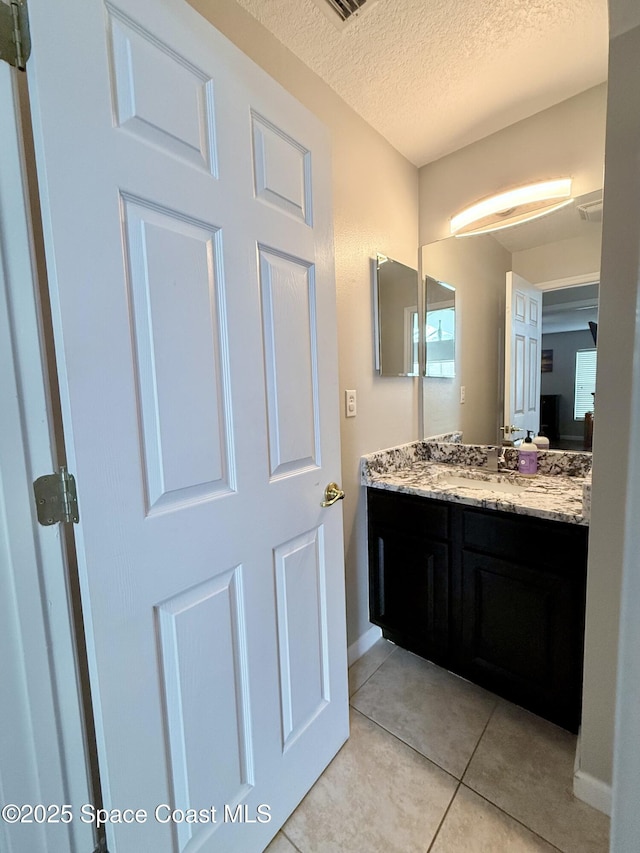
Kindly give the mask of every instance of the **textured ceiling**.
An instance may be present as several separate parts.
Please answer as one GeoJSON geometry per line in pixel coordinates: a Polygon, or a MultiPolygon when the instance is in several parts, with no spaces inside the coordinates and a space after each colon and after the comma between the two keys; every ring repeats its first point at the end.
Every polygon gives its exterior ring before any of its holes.
{"type": "Polygon", "coordinates": [[[606,80],[608,35],[607,0],[376,0],[340,29],[312,0],[236,0],[245,8],[415,165],[421,166],[606,80]]]}

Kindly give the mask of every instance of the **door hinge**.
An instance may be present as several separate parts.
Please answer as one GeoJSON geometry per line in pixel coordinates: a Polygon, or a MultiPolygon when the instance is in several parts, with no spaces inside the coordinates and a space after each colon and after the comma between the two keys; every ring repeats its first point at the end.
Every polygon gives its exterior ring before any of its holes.
{"type": "Polygon", "coordinates": [[[70,523],[79,523],[79,517],[76,487],[74,476],[68,473],[66,467],[61,466],[58,473],[41,476],[33,483],[39,524],[46,526],[61,522],[70,523]]]}
{"type": "Polygon", "coordinates": [[[27,60],[30,54],[31,47],[27,7],[26,0],[12,0],[8,5],[0,0],[0,59],[21,70],[25,70],[27,60]]]}

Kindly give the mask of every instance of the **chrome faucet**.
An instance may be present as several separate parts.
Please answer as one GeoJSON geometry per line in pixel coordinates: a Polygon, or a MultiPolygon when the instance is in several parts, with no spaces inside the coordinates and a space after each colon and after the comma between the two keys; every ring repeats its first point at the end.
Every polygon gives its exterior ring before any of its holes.
{"type": "Polygon", "coordinates": [[[492,472],[498,472],[499,470],[500,462],[503,461],[504,448],[501,448],[493,446],[489,446],[487,449],[487,453],[486,470],[492,472]]]}

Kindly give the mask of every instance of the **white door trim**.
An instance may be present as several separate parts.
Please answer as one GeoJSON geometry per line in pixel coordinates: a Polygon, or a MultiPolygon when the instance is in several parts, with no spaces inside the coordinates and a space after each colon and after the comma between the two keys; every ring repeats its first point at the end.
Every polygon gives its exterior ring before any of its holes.
{"type": "Polygon", "coordinates": [[[573,276],[563,277],[558,279],[535,283],[532,286],[541,291],[552,291],[566,288],[590,285],[599,283],[600,279],[600,270],[592,272],[573,276]]]}
{"type": "MultiPolygon", "coordinates": [[[[45,528],[37,525],[31,491],[31,480],[54,469],[55,454],[50,420],[39,317],[15,71],[0,61],[0,112],[4,118],[0,161],[0,345],[3,368],[0,372],[0,434],[0,542],[0,622],[1,674],[0,797],[4,803],[74,804],[74,809],[90,801],[84,737],[62,542],[59,526],[45,528]]],[[[92,850],[94,841],[92,827],[76,819],[71,824],[15,825],[0,822],[0,847],[13,853],[69,851],[76,853],[92,850]]]]}

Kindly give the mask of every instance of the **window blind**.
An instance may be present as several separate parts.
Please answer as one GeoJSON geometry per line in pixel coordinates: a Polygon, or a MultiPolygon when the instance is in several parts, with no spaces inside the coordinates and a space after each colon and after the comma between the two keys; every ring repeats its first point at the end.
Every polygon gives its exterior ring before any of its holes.
{"type": "Polygon", "coordinates": [[[595,349],[579,350],[576,353],[574,410],[574,419],[579,420],[584,419],[585,413],[594,410],[594,399],[592,395],[595,391],[597,356],[597,350],[595,349]]]}

